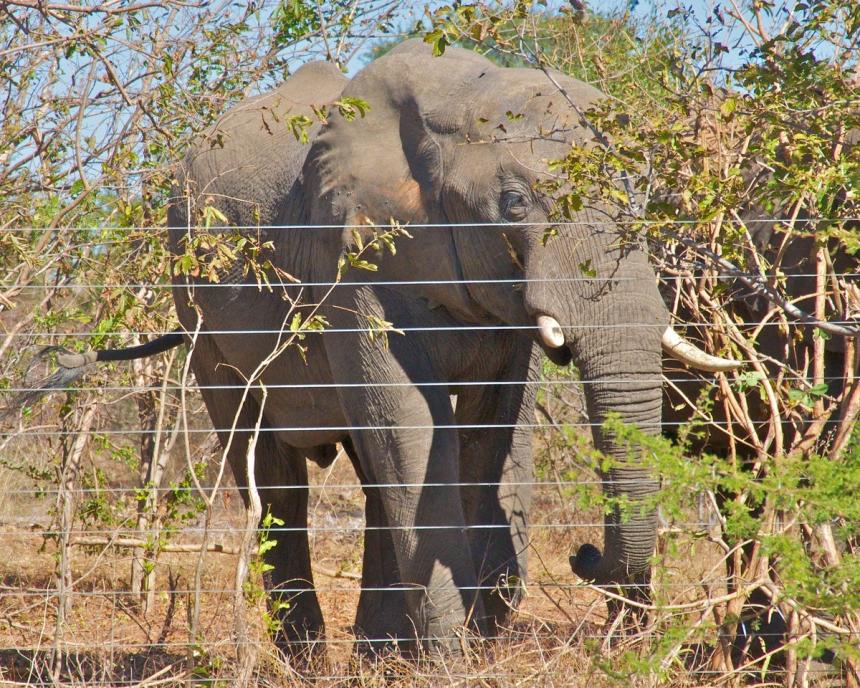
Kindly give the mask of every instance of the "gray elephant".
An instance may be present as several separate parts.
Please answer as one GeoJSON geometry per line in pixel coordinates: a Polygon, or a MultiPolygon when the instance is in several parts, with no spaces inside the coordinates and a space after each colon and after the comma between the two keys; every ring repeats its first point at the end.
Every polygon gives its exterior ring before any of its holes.
{"type": "MultiPolygon", "coordinates": [[[[788,453],[811,449],[823,453],[833,448],[841,415],[849,411],[850,397],[845,391],[853,365],[846,358],[847,337],[833,334],[822,340],[822,375],[832,402],[824,426],[806,436],[815,423],[814,412],[802,408],[786,409],[780,404],[779,442],[772,422],[776,419],[769,402],[757,383],[732,387],[738,401],[730,405],[744,413],[748,421],[729,413],[722,386],[669,360],[663,370],[672,383],[664,388],[664,433],[675,437],[683,424],[702,413],[695,413],[690,402],[707,411],[708,422],[686,438],[692,452],[737,457],[740,464],[752,467],[766,454],[788,453]]],[[[768,210],[753,204],[738,214],[748,229],[752,245],[770,274],[781,274],[779,289],[790,303],[814,314],[816,297],[816,255],[823,244],[829,250],[829,274],[840,275],[856,291],[860,261],[835,240],[824,242],[815,234],[815,225],[799,212],[793,233],[786,232],[786,223],[772,219],[792,216],[791,209],[778,208],[768,210]]],[[[782,327],[773,302],[740,281],[728,284],[726,311],[746,334],[754,333],[756,354],[767,378],[774,381],[783,379],[794,388],[811,387],[814,381],[815,326],[797,323],[789,313],[787,327],[782,327]]],[[[779,654],[790,626],[769,592],[756,588],[745,595],[745,604],[732,645],[735,667],[764,658],[772,666],[780,666],[784,658],[779,654]]],[[[734,591],[759,546],[755,540],[723,533],[729,545],[738,547],[741,559],[726,557],[729,591],[734,591]]],[[[666,289],[666,302],[678,305],[676,315],[682,321],[702,321],[701,315],[691,313],[678,293],[677,282],[666,289]]],[[[857,332],[857,308],[841,298],[835,302],[840,304],[843,318],[855,319],[854,323],[842,323],[857,332]]],[[[769,172],[751,168],[743,171],[749,185],[766,183],[769,172]]],[[[762,504],[753,497],[743,502],[752,517],[760,517],[762,504]]],[[[735,501],[737,494],[727,489],[716,494],[718,506],[735,501]]],[[[705,325],[691,328],[692,337],[705,338],[705,325]]],[[[828,294],[828,310],[834,309],[834,298],[828,294]]],[[[834,289],[833,281],[828,279],[826,291],[834,289]]],[[[828,652],[823,656],[832,662],[833,654],[828,652]]],[[[841,214],[837,206],[832,214],[841,214]]],[[[771,565],[779,559],[773,555],[771,565]]]]}
{"type": "MultiPolygon", "coordinates": [[[[816,255],[820,245],[814,227],[803,213],[799,213],[794,231],[788,234],[783,223],[771,218],[791,215],[788,209],[766,211],[754,204],[738,214],[748,229],[752,245],[770,273],[783,276],[779,288],[789,302],[810,313],[815,311],[816,279],[816,255]]],[[[756,353],[769,379],[778,379],[786,370],[799,371],[802,380],[811,386],[815,328],[812,324],[798,324],[790,312],[787,316],[788,328],[781,327],[771,311],[777,307],[768,298],[739,281],[728,284],[726,309],[736,322],[745,324],[747,333],[758,329],[755,338],[756,353]]],[[[734,450],[741,459],[755,459],[757,451],[747,423],[727,419],[725,405],[719,400],[720,388],[708,379],[668,360],[663,372],[675,383],[665,388],[663,413],[667,434],[671,435],[694,414],[688,402],[698,400],[704,391],[714,404],[709,413],[713,422],[703,427],[693,440],[692,450],[726,454],[734,444],[734,450]]],[[[845,388],[845,350],[848,337],[834,334],[823,338],[823,375],[828,387],[827,394],[835,399],[841,398],[845,388]]],[[[757,435],[767,434],[773,412],[756,384],[743,391],[737,390],[757,435]]],[[[825,242],[829,252],[829,273],[840,276],[845,283],[856,290],[860,261],[835,240],[825,242]]],[[[783,416],[780,429],[783,451],[788,452],[794,449],[813,420],[801,410],[783,416]]],[[[690,313],[679,296],[677,282],[665,288],[664,301],[676,304],[676,318],[682,321],[700,321],[702,316],[690,313]]],[[[845,303],[843,317],[856,321],[857,308],[845,303]]],[[[705,339],[704,325],[690,328],[693,338],[705,339]]],[[[847,331],[857,331],[856,323],[847,322],[847,331]]],[[[753,183],[753,170],[744,172],[753,183]]],[[[833,308],[833,299],[829,296],[828,310],[833,308]]],[[[828,291],[834,288],[828,279],[828,291]]]]}
{"type": "Polygon", "coordinates": [[[306,531],[306,458],[325,465],[341,442],[365,485],[367,530],[356,634],[372,641],[389,638],[418,639],[425,648],[458,648],[460,627],[487,633],[506,617],[525,578],[532,464],[529,431],[541,350],[559,365],[574,361],[581,371],[596,445],[620,463],[604,476],[607,493],[626,496],[635,509],[623,523],[617,511],[606,516],[605,553],[585,544],[573,560],[578,575],[602,583],[645,582],[656,533],[654,508],[643,506],[659,484],[599,424],[612,412],[650,434],[661,431],[661,349],[706,369],[727,364],[697,351],[667,328],[668,316],[642,244],[622,231],[612,208],[597,202],[583,208],[571,224],[559,224],[548,238],[552,203],[538,191],[550,160],[562,158],[572,145],[593,145],[593,137],[569,101],[584,109],[602,94],[570,77],[523,68],[499,68],[471,52],[452,48],[436,59],[420,41],[409,41],[371,64],[349,82],[331,65],[316,63],[303,66],[278,90],[235,106],[190,151],[177,176],[177,194],[169,213],[171,250],[195,253],[201,265],[216,266],[217,287],[203,277],[176,277],[174,295],[181,324],[194,338],[192,367],[239,484],[245,484],[245,454],[256,423],[262,430],[256,446],[257,479],[266,510],[286,522],[270,554],[272,594],[291,595],[279,639],[287,645],[320,639],[324,625],[313,586],[306,531]],[[392,220],[407,226],[410,236],[396,239],[396,254],[373,254],[376,271],[348,269],[338,281],[338,266],[374,237],[369,226],[392,220]],[[255,279],[251,264],[242,258],[219,270],[212,234],[232,242],[237,236],[263,247],[256,259],[271,264],[272,290],[242,285],[255,279]],[[325,318],[327,329],[283,350],[257,374],[262,360],[276,349],[296,312],[325,318]],[[325,123],[308,127],[309,146],[298,143],[286,123],[300,114],[315,120],[314,106],[330,105],[325,123]],[[342,98],[364,98],[370,110],[352,121],[331,104],[342,98]],[[216,207],[231,227],[198,228],[209,207],[216,207]],[[404,333],[368,337],[369,325],[385,320],[404,333]],[[243,404],[242,389],[248,378],[265,384],[266,398],[256,383],[243,404]]]}

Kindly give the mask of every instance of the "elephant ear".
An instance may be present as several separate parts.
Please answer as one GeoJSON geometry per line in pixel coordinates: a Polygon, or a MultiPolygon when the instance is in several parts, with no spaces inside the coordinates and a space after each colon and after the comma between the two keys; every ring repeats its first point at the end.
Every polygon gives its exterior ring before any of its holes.
{"type": "MultiPolygon", "coordinates": [[[[298,69],[282,84],[270,92],[243,100],[223,114],[214,125],[196,137],[186,157],[177,168],[177,194],[188,194],[187,198],[172,205],[173,215],[184,214],[187,206],[201,208],[207,203],[213,203],[231,225],[253,227],[277,224],[279,214],[307,151],[295,138],[284,122],[287,118],[297,116],[313,117],[315,108],[324,106],[336,100],[348,82],[338,68],[327,62],[309,62],[298,69]]],[[[180,216],[176,224],[185,225],[188,219],[180,216]]],[[[316,126],[310,126],[309,136],[316,135],[316,126]]]]}
{"type": "Polygon", "coordinates": [[[424,224],[445,221],[440,204],[440,194],[445,165],[443,138],[450,134],[464,131],[465,107],[458,96],[462,85],[477,77],[483,70],[496,69],[488,60],[465,50],[449,50],[444,57],[432,57],[429,47],[417,40],[405,42],[361,71],[343,91],[343,97],[364,99],[369,106],[366,116],[349,121],[338,113],[334,112],[314,143],[305,165],[305,178],[310,194],[309,220],[314,224],[355,225],[376,223],[387,224],[391,218],[401,223],[424,224]]]}

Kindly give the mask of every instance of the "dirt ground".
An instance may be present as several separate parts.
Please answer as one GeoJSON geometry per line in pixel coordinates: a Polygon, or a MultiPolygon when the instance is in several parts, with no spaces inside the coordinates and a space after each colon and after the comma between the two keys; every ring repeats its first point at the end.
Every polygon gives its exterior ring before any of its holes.
{"type": "MultiPolygon", "coordinates": [[[[56,427],[54,405],[46,403],[14,442],[7,441],[0,463],[0,685],[151,686],[189,684],[232,686],[239,670],[236,619],[247,620],[249,645],[256,650],[250,684],[262,686],[305,685],[312,674],[316,686],[566,686],[653,685],[655,670],[640,667],[657,635],[635,635],[608,624],[606,597],[574,577],[567,558],[583,542],[602,542],[602,516],[599,507],[589,506],[588,491],[600,488],[573,445],[553,429],[534,435],[537,470],[531,521],[530,568],[526,597],[506,628],[494,640],[466,642],[463,658],[428,661],[390,657],[378,662],[360,661],[354,656],[352,626],[359,596],[364,516],[363,495],[348,459],[340,456],[328,470],[309,464],[311,490],[309,514],[315,581],[326,624],[326,664],[312,668],[289,666],[275,649],[265,627],[259,572],[251,575],[251,589],[237,608],[233,588],[245,511],[228,473],[213,503],[209,523],[209,544],[223,551],[199,553],[205,514],[173,515],[169,545],[194,550],[161,552],[154,567],[154,594],[147,608],[131,592],[133,548],[101,545],[71,547],[65,621],[58,623],[59,556],[56,513],[62,442],[30,433],[32,427],[56,427]],[[624,667],[615,660],[626,656],[624,667]]],[[[99,430],[133,427],[140,421],[131,398],[102,406],[81,465],[72,541],[84,537],[110,540],[134,534],[137,437],[109,441],[98,435],[99,430]]],[[[662,539],[661,601],[682,602],[720,593],[723,574],[715,548],[703,538],[672,534],[662,539]]],[[[569,421],[582,410],[577,398],[566,392],[545,399],[547,409],[569,421]]],[[[215,479],[210,458],[220,453],[212,436],[195,435],[194,458],[210,456],[209,470],[200,478],[207,485],[215,479]]],[[[177,486],[186,465],[181,448],[174,450],[163,486],[177,486]]],[[[706,666],[708,650],[699,648],[673,660],[674,665],[706,666]]],[[[672,685],[701,685],[706,674],[682,671],[672,685]]],[[[191,404],[193,425],[207,425],[200,401],[191,404]]]]}
{"type": "MultiPolygon", "coordinates": [[[[57,543],[44,535],[51,526],[49,497],[35,496],[3,511],[0,538],[0,684],[135,685],[166,685],[181,682],[190,675],[210,685],[231,685],[238,667],[233,621],[237,614],[233,595],[236,555],[209,551],[204,557],[196,637],[191,634],[199,553],[163,552],[157,561],[154,605],[145,611],[129,592],[132,549],[115,547],[72,547],[71,567],[73,583],[66,623],[57,625],[57,543]]],[[[465,658],[424,664],[395,658],[372,665],[353,658],[351,629],[359,592],[363,499],[348,461],[339,459],[330,470],[313,469],[310,526],[319,530],[311,537],[316,583],[327,626],[327,666],[317,668],[315,685],[595,685],[615,685],[619,680],[605,664],[608,648],[605,602],[601,594],[577,581],[569,569],[568,556],[582,541],[600,541],[600,528],[564,524],[599,524],[600,513],[579,511],[564,486],[549,484],[536,487],[528,595],[499,640],[472,645],[465,658]]],[[[260,599],[250,601],[251,637],[258,647],[254,682],[258,685],[284,685],[298,679],[269,642],[262,622],[264,606],[260,599]]],[[[210,524],[210,542],[236,548],[244,516],[238,494],[227,488],[216,501],[210,524]]],[[[666,575],[676,576],[677,600],[683,597],[684,582],[697,590],[704,577],[719,578],[720,572],[701,565],[713,557],[700,546],[700,551],[684,550],[666,575]]],[[[202,516],[172,537],[171,544],[199,544],[202,516]]]]}

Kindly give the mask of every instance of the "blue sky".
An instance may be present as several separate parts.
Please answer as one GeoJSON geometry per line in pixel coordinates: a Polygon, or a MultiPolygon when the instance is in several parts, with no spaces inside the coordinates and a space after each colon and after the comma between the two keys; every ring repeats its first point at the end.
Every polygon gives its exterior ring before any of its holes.
{"type": "MultiPolygon", "coordinates": [[[[727,0],[660,0],[656,2],[649,0],[586,0],[587,6],[593,10],[611,13],[633,8],[634,15],[645,19],[653,16],[658,19],[665,19],[669,11],[682,7],[690,18],[690,23],[709,31],[715,31],[732,50],[723,58],[726,65],[737,65],[742,58],[742,48],[749,48],[749,43],[736,45],[739,37],[736,30],[726,30],[721,27],[714,17],[714,7],[728,5],[727,0]]],[[[399,26],[405,27],[412,26],[423,18],[428,7],[431,12],[437,8],[452,3],[435,0],[429,2],[409,0],[401,5],[402,13],[399,26]]],[[[366,64],[366,53],[355,58],[347,64],[347,75],[352,76],[366,64]]],[[[535,6],[540,11],[552,12],[569,3],[555,0],[547,0],[546,4],[535,6]]],[[[730,23],[730,18],[723,12],[724,18],[730,23]]]]}

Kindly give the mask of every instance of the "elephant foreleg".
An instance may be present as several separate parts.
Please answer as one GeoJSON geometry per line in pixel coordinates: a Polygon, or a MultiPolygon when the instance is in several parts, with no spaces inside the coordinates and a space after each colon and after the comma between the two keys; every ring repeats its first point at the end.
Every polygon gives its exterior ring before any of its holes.
{"type": "Polygon", "coordinates": [[[358,457],[350,440],[346,440],[343,445],[362,483],[365,496],[366,528],[364,538],[361,590],[354,629],[358,641],[355,649],[360,654],[383,654],[392,649],[405,649],[415,635],[415,629],[408,615],[406,601],[390,530],[378,488],[372,487],[361,468],[358,457]]]}
{"type": "Polygon", "coordinates": [[[528,341],[517,338],[512,347],[512,352],[500,374],[486,386],[464,386],[459,389],[455,422],[462,427],[460,431],[460,474],[463,485],[461,491],[471,550],[481,589],[490,632],[506,621],[521,597],[527,570],[527,530],[533,472],[531,428],[521,426],[533,423],[536,385],[507,383],[537,381],[540,370],[540,351],[528,341]]]}
{"type": "Polygon", "coordinates": [[[440,386],[421,386],[421,381],[437,380],[436,372],[418,337],[389,336],[387,347],[362,333],[367,321],[352,314],[360,312],[397,321],[396,295],[385,292],[391,310],[384,308],[370,289],[358,289],[362,298],[331,311],[331,325],[347,332],[326,334],[325,344],[333,376],[345,384],[337,390],[360,466],[368,481],[385,485],[377,489],[391,535],[409,616],[425,649],[461,651],[460,631],[467,624],[481,629],[484,615],[467,538],[459,487],[458,441],[448,389],[440,386]]]}

